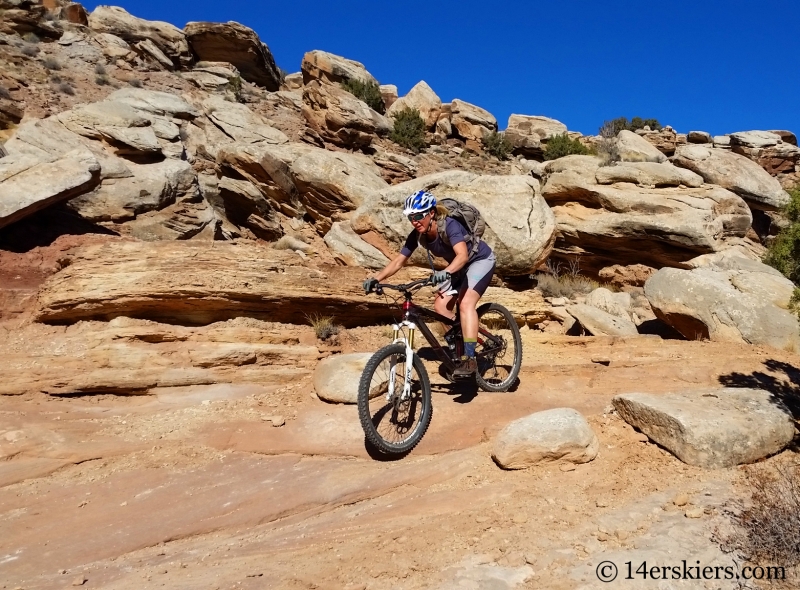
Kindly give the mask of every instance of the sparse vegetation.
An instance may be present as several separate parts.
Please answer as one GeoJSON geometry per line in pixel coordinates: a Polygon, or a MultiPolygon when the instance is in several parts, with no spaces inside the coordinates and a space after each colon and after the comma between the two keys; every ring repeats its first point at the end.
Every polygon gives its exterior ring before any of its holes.
{"type": "Polygon", "coordinates": [[[95,77],[95,83],[99,86],[110,85],[111,83],[110,79],[105,75],[99,75],[95,77]]]}
{"type": "Polygon", "coordinates": [[[243,98],[242,91],[243,86],[242,79],[239,75],[237,75],[229,79],[228,83],[227,88],[231,93],[234,97],[235,101],[240,103],[244,102],[243,98]]]}
{"type": "Polygon", "coordinates": [[[616,140],[617,131],[616,133],[614,126],[611,122],[606,122],[600,129],[601,140],[597,146],[597,150],[603,161],[601,165],[606,166],[618,162],[621,158],[616,140]]]}
{"type": "Polygon", "coordinates": [[[418,110],[411,107],[405,107],[393,115],[394,121],[393,129],[390,134],[390,139],[394,142],[416,153],[417,153],[426,147],[425,136],[425,123],[418,110]]]}
{"type": "Polygon", "coordinates": [[[604,127],[609,126],[613,131],[613,135],[615,136],[622,130],[635,131],[639,129],[642,129],[646,126],[655,131],[662,129],[662,126],[657,119],[652,118],[648,119],[643,119],[639,117],[633,117],[629,122],[626,117],[621,117],[609,121],[605,121],[599,130],[601,135],[604,127]]]}
{"type": "Polygon", "coordinates": [[[483,139],[484,148],[487,153],[501,160],[506,160],[510,155],[513,147],[502,132],[493,131],[486,134],[483,139]]]}
{"type": "Polygon", "coordinates": [[[593,152],[581,143],[578,139],[571,139],[567,133],[552,136],[548,141],[544,153],[544,160],[552,160],[569,155],[588,155],[593,152]]]}
{"type": "Polygon", "coordinates": [[[133,78],[135,79],[132,79],[128,80],[128,84],[133,87],[136,88],[142,88],[143,84],[141,80],[133,78]]]}
{"type": "Polygon", "coordinates": [[[56,59],[52,57],[46,57],[42,62],[45,68],[52,71],[58,71],[62,69],[60,62],[56,59]]]}
{"type": "MultiPolygon", "coordinates": [[[[764,564],[777,564],[788,568],[800,565],[800,463],[771,465],[761,464],[744,467],[744,483],[748,491],[748,497],[733,507],[731,516],[736,531],[725,541],[750,562],[764,564]]],[[[791,579],[787,571],[786,580],[791,579]]]]}
{"type": "Polygon", "coordinates": [[[778,270],[794,283],[796,287],[789,304],[790,309],[800,316],[800,270],[800,185],[789,191],[790,201],[782,212],[789,222],[788,226],[781,231],[769,247],[763,258],[764,263],[778,270]]]}
{"type": "Polygon", "coordinates": [[[572,260],[566,268],[549,258],[545,272],[536,273],[537,287],[545,297],[562,297],[573,298],[577,295],[584,295],[601,286],[597,281],[581,275],[579,261],[576,259],[572,260]]]}
{"type": "Polygon", "coordinates": [[[356,79],[348,79],[341,83],[341,87],[349,92],[359,99],[366,103],[371,108],[381,114],[385,114],[385,105],[380,92],[380,88],[378,84],[374,82],[366,82],[356,79]]]}
{"type": "Polygon", "coordinates": [[[28,43],[34,44],[38,44],[41,40],[40,39],[36,34],[32,32],[28,32],[28,33],[23,34],[22,39],[28,43]]]}
{"type": "Polygon", "coordinates": [[[316,313],[305,316],[314,330],[318,339],[322,340],[326,340],[338,334],[341,330],[341,326],[334,324],[334,317],[321,315],[316,313]]]}
{"type": "Polygon", "coordinates": [[[104,76],[107,74],[107,70],[105,66],[103,64],[99,63],[97,64],[96,64],[94,69],[96,74],[100,76],[104,76]]]}
{"type": "Polygon", "coordinates": [[[22,54],[29,57],[33,57],[37,55],[41,51],[36,45],[30,44],[23,44],[20,50],[22,54]]]}
{"type": "Polygon", "coordinates": [[[54,84],[58,84],[62,82],[62,78],[57,74],[52,74],[50,78],[50,82],[54,84]]]}
{"type": "Polygon", "coordinates": [[[58,87],[58,90],[63,93],[71,96],[75,94],[75,91],[73,87],[67,82],[61,82],[58,87]]]}

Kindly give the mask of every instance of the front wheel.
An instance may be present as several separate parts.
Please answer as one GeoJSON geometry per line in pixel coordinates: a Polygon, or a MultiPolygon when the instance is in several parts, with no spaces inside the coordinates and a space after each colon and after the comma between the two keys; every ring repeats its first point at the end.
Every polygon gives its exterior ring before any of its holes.
{"type": "Polygon", "coordinates": [[[521,368],[522,360],[522,341],[519,327],[510,312],[504,306],[494,303],[486,303],[477,309],[479,324],[478,343],[476,347],[476,357],[478,368],[476,379],[477,385],[485,391],[496,392],[507,391],[515,383],[521,368]]]}
{"type": "Polygon", "coordinates": [[[410,389],[404,397],[406,358],[406,349],[403,343],[394,343],[379,350],[369,359],[361,376],[358,394],[358,408],[361,424],[367,439],[372,445],[385,454],[395,455],[407,453],[415,447],[425,434],[432,417],[431,387],[427,372],[420,358],[413,353],[410,374],[410,389]]]}

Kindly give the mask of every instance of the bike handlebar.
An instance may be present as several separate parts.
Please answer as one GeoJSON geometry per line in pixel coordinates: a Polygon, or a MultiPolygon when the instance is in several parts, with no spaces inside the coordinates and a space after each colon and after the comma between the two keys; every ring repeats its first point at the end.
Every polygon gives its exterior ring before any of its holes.
{"type": "Polygon", "coordinates": [[[375,290],[376,294],[381,295],[384,288],[392,289],[404,292],[409,292],[413,289],[421,288],[430,284],[431,284],[431,279],[429,276],[428,278],[416,280],[406,284],[394,285],[390,284],[380,283],[375,286],[375,290]]]}

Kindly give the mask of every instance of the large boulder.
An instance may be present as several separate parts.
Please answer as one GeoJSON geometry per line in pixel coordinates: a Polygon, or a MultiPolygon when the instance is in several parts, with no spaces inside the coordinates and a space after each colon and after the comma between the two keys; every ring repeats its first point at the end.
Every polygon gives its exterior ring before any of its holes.
{"type": "Polygon", "coordinates": [[[362,82],[378,84],[377,80],[366,69],[362,63],[319,50],[313,50],[304,55],[301,65],[303,83],[306,85],[315,80],[318,81],[338,84],[347,80],[358,80],[362,82]]]}
{"type": "Polygon", "coordinates": [[[200,22],[189,22],[184,28],[185,36],[192,51],[199,61],[226,62],[235,66],[239,71],[243,79],[263,87],[270,91],[278,91],[281,83],[280,72],[269,49],[252,29],[236,22],[231,21],[226,23],[200,22]]]}
{"type": "Polygon", "coordinates": [[[302,113],[308,124],[320,137],[335,144],[350,148],[362,148],[368,146],[375,137],[389,134],[391,127],[388,120],[346,90],[333,85],[322,84],[316,80],[304,85],[302,113]]]}
{"type": "Polygon", "coordinates": [[[668,158],[647,140],[633,132],[626,130],[621,130],[618,134],[616,140],[617,147],[621,161],[626,162],[665,162],[668,158]]]}
{"type": "Polygon", "coordinates": [[[331,356],[319,362],[313,374],[313,386],[318,397],[324,401],[335,403],[355,404],[358,400],[358,391],[361,375],[367,362],[374,353],[353,353],[331,356]]]}
{"type": "Polygon", "coordinates": [[[542,116],[535,116],[511,114],[504,135],[513,147],[513,152],[529,158],[541,159],[543,152],[543,144],[556,135],[567,133],[568,129],[566,125],[554,119],[542,116]]]}
{"type": "Polygon", "coordinates": [[[451,104],[451,123],[458,135],[466,140],[472,140],[481,143],[485,135],[493,131],[497,131],[498,127],[496,118],[489,112],[477,106],[458,99],[454,99],[451,104]]]}
{"type": "Polygon", "coordinates": [[[687,143],[687,136],[677,134],[671,126],[665,126],[658,130],[654,130],[638,129],[635,133],[643,138],[664,155],[669,156],[673,155],[678,145],[687,143]]]}
{"type": "Polygon", "coordinates": [[[752,208],[768,211],[778,210],[789,202],[789,196],[777,180],[770,176],[762,167],[745,157],[731,151],[712,148],[701,145],[685,145],[678,148],[672,160],[675,165],[689,169],[703,177],[706,182],[719,185],[741,196],[752,208]]]}
{"type": "MultiPolygon", "coordinates": [[[[392,258],[398,253],[412,228],[402,212],[402,204],[407,196],[419,190],[429,190],[439,198],[451,198],[472,204],[480,210],[487,226],[483,239],[492,247],[497,259],[497,273],[502,276],[528,275],[543,263],[552,249],[555,227],[552,213],[538,193],[538,182],[529,176],[506,176],[478,175],[463,171],[448,171],[425,176],[392,186],[382,191],[379,197],[368,202],[357,211],[351,222],[354,230],[360,234],[373,234],[380,237],[383,253],[392,258]]],[[[428,259],[419,247],[410,260],[413,265],[428,266],[428,259]]]]}
{"type": "Polygon", "coordinates": [[[729,259],[727,265],[711,264],[690,270],[663,268],[654,274],[645,284],[645,294],[656,316],[690,339],[705,338],[713,340],[768,345],[778,348],[800,350],[800,330],[796,317],[786,309],[791,291],[791,283],[772,268],[755,261],[744,259],[729,259]],[[775,295],[781,293],[776,305],[775,295]]]}
{"type": "Polygon", "coordinates": [[[4,227],[53,204],[64,201],[90,190],[100,181],[100,166],[97,160],[85,150],[79,150],[75,152],[69,152],[58,158],[48,158],[43,160],[29,155],[12,155],[0,158],[0,228],[4,227]]]}
{"type": "Polygon", "coordinates": [[[706,468],[725,468],[757,461],[780,451],[791,442],[795,434],[795,428],[790,411],[767,391],[756,389],[721,388],[716,389],[657,395],[642,393],[633,393],[616,396],[612,401],[614,407],[624,420],[643,433],[660,446],[665,448],[685,463],[706,468]]]}
{"type": "Polygon", "coordinates": [[[170,60],[170,64],[177,69],[188,67],[193,62],[186,38],[183,32],[172,24],[165,22],[144,20],[131,15],[121,7],[113,6],[98,6],[88,17],[89,28],[99,33],[109,33],[115,35],[132,44],[151,43],[170,60]]]}
{"type": "Polygon", "coordinates": [[[509,423],[497,436],[493,445],[492,457],[499,466],[505,469],[523,469],[538,464],[559,461],[581,464],[591,461],[598,455],[599,441],[585,418],[573,408],[557,408],[535,413],[509,423]]]}
{"type": "MultiPolygon", "coordinates": [[[[726,249],[728,239],[743,237],[751,225],[752,216],[745,202],[733,193],[717,186],[703,185],[699,187],[669,186],[662,188],[646,188],[627,183],[599,184],[597,179],[612,180],[611,173],[600,171],[600,159],[590,156],[568,156],[546,163],[542,195],[552,209],[559,230],[554,251],[565,258],[579,256],[582,269],[594,272],[613,264],[643,264],[654,267],[673,266],[682,267],[686,261],[698,255],[726,249]]],[[[630,179],[649,177],[656,181],[653,171],[630,169],[630,179]]],[[[658,171],[658,177],[673,176],[676,183],[681,175],[658,171]]],[[[686,183],[697,184],[689,179],[685,179],[686,183]]],[[[623,163],[623,171],[630,165],[623,163]]]]}
{"type": "Polygon", "coordinates": [[[390,118],[395,114],[406,108],[412,108],[418,110],[428,129],[433,128],[436,124],[440,115],[442,106],[442,101],[425,81],[420,81],[404,96],[395,100],[386,112],[386,116],[390,118]]]}
{"type": "Polygon", "coordinates": [[[597,336],[624,336],[637,335],[638,331],[635,325],[628,316],[614,315],[604,310],[589,304],[578,303],[573,305],[567,306],[566,310],[589,334],[597,336]]]}
{"type": "Polygon", "coordinates": [[[140,88],[124,88],[115,91],[107,96],[106,101],[122,102],[132,107],[141,113],[160,116],[178,120],[191,120],[201,115],[198,110],[181,97],[173,93],[156,91],[140,88]]]}

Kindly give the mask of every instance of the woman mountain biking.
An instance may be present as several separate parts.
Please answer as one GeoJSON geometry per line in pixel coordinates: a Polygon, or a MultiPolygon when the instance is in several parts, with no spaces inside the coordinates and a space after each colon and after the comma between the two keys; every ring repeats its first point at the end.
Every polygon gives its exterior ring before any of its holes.
{"type": "Polygon", "coordinates": [[[400,253],[376,275],[364,281],[363,286],[366,293],[373,291],[376,285],[400,270],[420,243],[427,248],[428,253],[445,259],[448,263],[446,268],[432,273],[432,283],[439,286],[434,308],[436,312],[447,317],[454,318],[453,308],[458,302],[464,343],[464,355],[453,373],[453,377],[467,377],[474,374],[477,369],[475,354],[479,325],[476,305],[490,283],[496,264],[496,258],[490,247],[478,237],[472,236],[467,228],[455,218],[448,216],[448,210],[437,203],[436,197],[425,191],[419,191],[406,199],[403,214],[407,216],[414,229],[410,232],[400,253]],[[443,224],[449,245],[439,237],[439,224],[443,224]],[[474,248],[473,239],[480,243],[474,248]]]}

